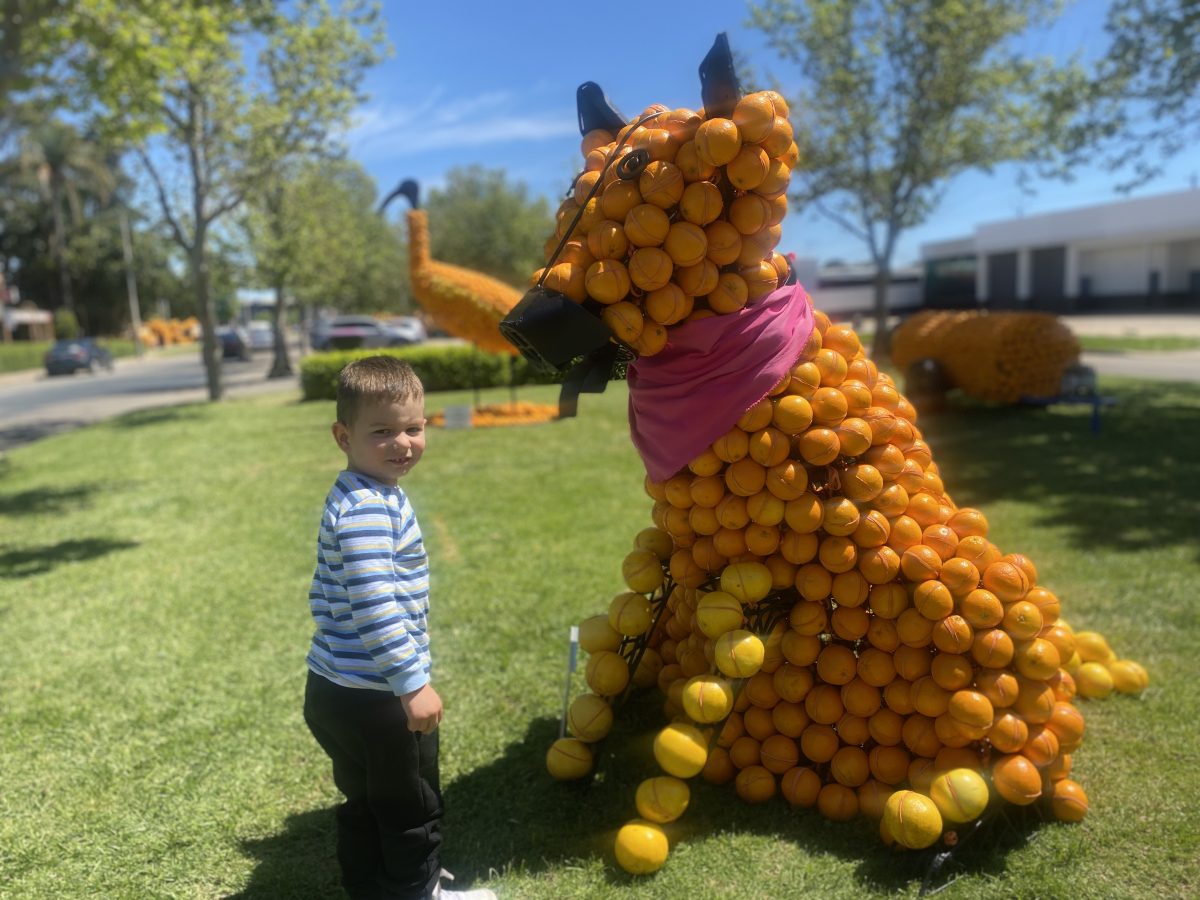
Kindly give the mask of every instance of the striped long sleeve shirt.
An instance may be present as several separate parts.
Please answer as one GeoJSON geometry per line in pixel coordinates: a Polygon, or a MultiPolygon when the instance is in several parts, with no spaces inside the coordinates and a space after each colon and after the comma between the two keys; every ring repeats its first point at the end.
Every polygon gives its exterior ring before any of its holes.
{"type": "Polygon", "coordinates": [[[429,568],[420,528],[409,500],[399,487],[386,485],[354,472],[342,471],[327,496],[319,531],[316,566],[308,600],[316,628],[306,662],[312,671],[342,686],[390,691],[397,695],[408,694],[429,682],[430,659],[427,629],[429,594],[429,568]]]}

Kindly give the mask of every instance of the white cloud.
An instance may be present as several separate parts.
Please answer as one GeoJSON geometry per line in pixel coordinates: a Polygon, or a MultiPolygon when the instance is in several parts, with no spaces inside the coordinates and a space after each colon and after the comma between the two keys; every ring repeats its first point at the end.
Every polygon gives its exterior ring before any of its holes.
{"type": "Polygon", "coordinates": [[[574,110],[531,114],[519,111],[521,99],[506,91],[487,92],[471,97],[447,97],[443,89],[437,89],[415,107],[388,103],[368,105],[360,108],[346,137],[353,154],[361,158],[385,154],[391,157],[409,156],[440,149],[554,139],[578,134],[574,110]]]}

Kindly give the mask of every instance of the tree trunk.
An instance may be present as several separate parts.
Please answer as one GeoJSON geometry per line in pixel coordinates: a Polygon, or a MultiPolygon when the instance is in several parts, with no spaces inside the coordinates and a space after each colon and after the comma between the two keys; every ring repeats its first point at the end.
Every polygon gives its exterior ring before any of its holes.
{"type": "Polygon", "coordinates": [[[888,349],[888,308],[887,297],[890,280],[890,266],[886,261],[878,264],[874,284],[874,306],[875,328],[872,344],[871,357],[877,365],[886,360],[888,349]]]}
{"type": "Polygon", "coordinates": [[[66,257],[67,243],[64,218],[62,212],[61,204],[62,200],[60,188],[56,180],[52,180],[51,202],[54,233],[54,255],[56,262],[60,281],[61,301],[63,308],[74,313],[74,304],[73,295],[66,257]]]}
{"type": "Polygon", "coordinates": [[[274,340],[274,360],[267,377],[271,379],[285,377],[289,377],[293,375],[284,328],[285,309],[284,296],[284,287],[281,279],[277,279],[274,286],[275,298],[275,307],[272,316],[274,340]]]}
{"type": "Polygon", "coordinates": [[[207,267],[206,246],[206,229],[201,225],[196,229],[195,240],[190,250],[191,264],[197,309],[203,332],[202,354],[205,368],[210,401],[219,401],[223,396],[221,364],[217,346],[215,305],[210,295],[209,275],[207,267]]]}

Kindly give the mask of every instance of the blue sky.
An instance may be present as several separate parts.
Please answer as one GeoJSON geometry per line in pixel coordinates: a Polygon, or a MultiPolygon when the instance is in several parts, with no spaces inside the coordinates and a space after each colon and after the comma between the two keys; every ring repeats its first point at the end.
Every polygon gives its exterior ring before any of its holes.
{"type": "MultiPolygon", "coordinates": [[[[747,27],[745,2],[698,0],[646,0],[636,4],[516,3],[476,0],[421,4],[388,0],[383,4],[394,55],[370,73],[365,86],[370,98],[360,108],[348,140],[350,152],[376,179],[382,194],[404,178],[416,178],[426,189],[441,185],[449,168],[474,164],[501,169],[556,204],[581,166],[574,89],[587,79],[597,82],[627,117],[654,103],[695,108],[700,105],[697,67],[717,33],[725,30],[735,51],[786,88],[798,74],[767,47],[763,34],[747,27]]],[[[1018,190],[1015,167],[1003,167],[992,174],[968,173],[949,183],[940,206],[926,224],[903,235],[893,262],[901,265],[917,260],[921,242],[965,236],[979,223],[1115,200],[1115,175],[1090,169],[1078,171],[1072,183],[1038,182],[1033,197],[1018,190]]],[[[1105,0],[1075,0],[1054,26],[1026,39],[1029,52],[1063,57],[1102,46],[1105,0]]],[[[869,255],[859,240],[815,213],[796,210],[785,221],[781,250],[821,259],[864,260],[869,255]]],[[[1200,157],[1195,152],[1174,158],[1165,174],[1132,193],[1136,197],[1188,188],[1200,172],[1200,157]]]]}

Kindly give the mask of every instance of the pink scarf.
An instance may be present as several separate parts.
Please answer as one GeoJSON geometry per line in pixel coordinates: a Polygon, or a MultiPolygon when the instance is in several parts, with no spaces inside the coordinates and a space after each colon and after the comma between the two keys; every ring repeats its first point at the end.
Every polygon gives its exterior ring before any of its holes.
{"type": "Polygon", "coordinates": [[[760,301],[733,314],[714,316],[669,329],[670,339],[665,349],[656,355],[637,359],[628,367],[629,417],[632,438],[651,479],[661,482],[671,477],[734,425],[739,416],[765,396],[792,367],[812,331],[814,320],[811,300],[800,283],[779,288],[760,301]]]}

